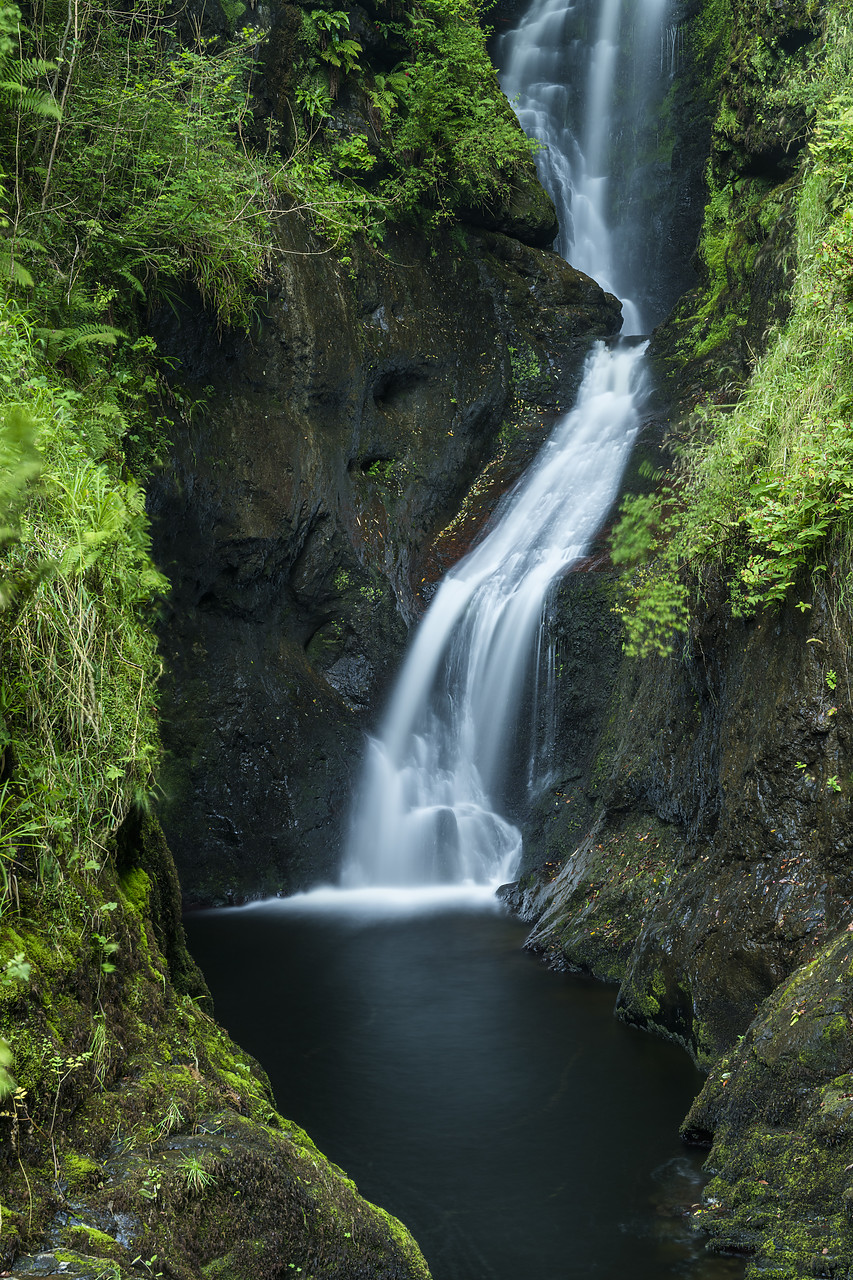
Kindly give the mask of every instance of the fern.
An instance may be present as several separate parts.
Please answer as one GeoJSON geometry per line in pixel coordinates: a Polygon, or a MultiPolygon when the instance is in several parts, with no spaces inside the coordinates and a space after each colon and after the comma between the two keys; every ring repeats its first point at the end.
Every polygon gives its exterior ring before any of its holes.
{"type": "MultiPolygon", "coordinates": [[[[36,60],[30,60],[16,65],[15,69],[21,72],[21,80],[0,78],[0,101],[4,102],[10,107],[23,113],[46,118],[61,119],[61,113],[58,105],[48,92],[23,83],[27,75],[41,74],[50,69],[51,64],[36,60]]],[[[5,68],[0,64],[0,77],[4,74],[5,68]]]]}
{"type": "Polygon", "coordinates": [[[89,323],[67,328],[38,328],[35,332],[43,347],[44,352],[48,359],[55,362],[67,356],[73,351],[92,344],[115,345],[119,338],[126,338],[127,334],[122,330],[110,325],[89,323]]]}
{"type": "Polygon", "coordinates": [[[16,236],[13,238],[0,240],[0,277],[28,288],[34,287],[34,281],[29,271],[22,265],[17,256],[20,251],[29,252],[44,252],[43,247],[39,242],[25,237],[16,236]]]}

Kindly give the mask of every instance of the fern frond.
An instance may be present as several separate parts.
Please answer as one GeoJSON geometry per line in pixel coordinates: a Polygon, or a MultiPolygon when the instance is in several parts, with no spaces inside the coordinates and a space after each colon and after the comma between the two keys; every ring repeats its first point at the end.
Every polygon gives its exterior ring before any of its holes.
{"type": "Polygon", "coordinates": [[[26,252],[46,252],[44,245],[38,241],[23,236],[15,235],[14,238],[9,238],[12,242],[15,250],[23,250],[26,252]]]}
{"type": "Polygon", "coordinates": [[[60,109],[49,93],[15,81],[6,81],[0,80],[0,99],[5,99],[9,104],[24,111],[40,117],[60,119],[61,115],[60,109]]]}
{"type": "Polygon", "coordinates": [[[120,339],[128,336],[124,330],[113,326],[92,324],[94,325],[81,325],[74,329],[63,330],[63,353],[80,346],[92,343],[100,343],[113,346],[120,339]]]}
{"type": "Polygon", "coordinates": [[[35,283],[31,274],[18,260],[13,258],[10,250],[4,245],[0,245],[0,275],[5,279],[28,288],[33,288],[35,283]]]}
{"type": "MultiPolygon", "coordinates": [[[[14,70],[18,81],[26,81],[36,77],[50,75],[56,68],[56,64],[52,61],[36,57],[28,57],[20,61],[16,58],[14,64],[14,70]]],[[[4,74],[6,69],[0,61],[0,75],[4,74]]]]}
{"type": "Polygon", "coordinates": [[[130,284],[132,289],[145,301],[147,297],[146,292],[140,280],[128,270],[122,267],[117,267],[115,273],[123,278],[130,284]]]}
{"type": "Polygon", "coordinates": [[[119,339],[129,336],[122,330],[113,326],[98,324],[84,324],[75,327],[51,329],[41,328],[36,330],[37,337],[44,344],[47,357],[52,360],[59,359],[78,348],[96,343],[114,346],[119,339]]]}

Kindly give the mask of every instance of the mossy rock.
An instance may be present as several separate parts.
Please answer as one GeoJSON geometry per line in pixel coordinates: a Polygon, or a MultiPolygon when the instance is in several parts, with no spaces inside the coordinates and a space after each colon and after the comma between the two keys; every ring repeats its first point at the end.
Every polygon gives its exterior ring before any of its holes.
{"type": "Polygon", "coordinates": [[[21,1275],[59,1275],[119,1280],[140,1274],[139,1267],[180,1280],[226,1275],[231,1280],[272,1280],[291,1271],[324,1280],[429,1279],[426,1264],[406,1228],[360,1197],[354,1184],[322,1155],[303,1131],[277,1114],[265,1072],[208,1016],[208,993],[185,949],[174,870],[162,835],[150,819],[137,816],[121,833],[116,859],[109,858],[95,880],[71,869],[53,890],[29,880],[20,881],[20,913],[9,913],[0,955],[24,953],[31,967],[29,982],[0,983],[0,1036],[11,1045],[18,1092],[6,1100],[0,1122],[3,1144],[0,1162],[0,1264],[21,1275]],[[106,953],[98,938],[114,942],[106,953]]]}
{"type": "Polygon", "coordinates": [[[712,1143],[707,1166],[714,1174],[693,1220],[707,1232],[715,1249],[748,1252],[747,1278],[776,1274],[788,1276],[845,1275],[853,1265],[853,1239],[850,1228],[853,1145],[853,1041],[849,1027],[849,1012],[853,998],[853,935],[847,930],[822,947],[814,959],[796,971],[764,1004],[744,1037],[713,1069],[704,1088],[684,1122],[683,1132],[688,1141],[712,1143]]]}

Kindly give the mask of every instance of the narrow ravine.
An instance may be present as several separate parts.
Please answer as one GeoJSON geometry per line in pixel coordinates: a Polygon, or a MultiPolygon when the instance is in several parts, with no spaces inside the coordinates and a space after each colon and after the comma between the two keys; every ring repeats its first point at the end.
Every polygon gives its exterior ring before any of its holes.
{"type": "Polygon", "coordinates": [[[525,476],[499,507],[485,536],[442,582],[414,638],[377,738],[370,741],[340,884],[277,902],[191,917],[188,932],[226,1026],[267,1065],[280,1106],[356,1179],[360,1191],[408,1223],[438,1280],[566,1280],[570,1278],[727,1280],[743,1271],[737,1260],[710,1258],[685,1224],[685,1210],[700,1196],[701,1157],[680,1147],[676,1130],[701,1081],[682,1050],[626,1028],[612,1017],[612,989],[545,970],[521,950],[525,931],[495,902],[494,886],[512,877],[522,849],[512,803],[547,780],[554,734],[547,604],[554,585],[586,551],[612,506],[642,417],[647,387],[642,336],[662,315],[635,257],[621,251],[637,239],[642,183],[622,173],[618,202],[607,187],[616,162],[612,138],[624,148],[628,121],[649,110],[670,70],[664,55],[667,0],[608,0],[600,6],[535,0],[525,20],[500,40],[505,86],[524,124],[542,143],[540,171],[561,212],[561,253],[622,298],[628,341],[596,345],[589,355],[579,396],[525,476]],[[580,114],[573,124],[569,89],[586,68],[580,114]]]}
{"type": "MultiPolygon", "coordinates": [[[[575,407],[558,426],[533,466],[497,512],[490,534],[445,578],[418,631],[398,681],[382,732],[370,744],[365,774],[356,798],[352,835],[342,878],[346,887],[504,881],[511,878],[520,856],[521,835],[504,814],[508,776],[520,773],[534,790],[549,761],[537,758],[550,733],[538,734],[540,716],[529,717],[530,733],[520,733],[516,722],[524,705],[548,705],[539,688],[548,681],[548,650],[542,643],[551,586],[584,554],[611,507],[640,422],[645,386],[642,343],[599,346],[590,355],[575,407]]],[[[540,174],[560,213],[562,255],[609,290],[622,292],[625,335],[641,335],[653,318],[639,277],[621,250],[636,238],[637,177],[629,166],[624,181],[622,225],[611,231],[614,204],[608,185],[617,157],[614,144],[647,109],[669,66],[650,57],[660,50],[668,1],[611,0],[582,14],[563,0],[536,0],[518,28],[500,39],[504,87],[527,131],[541,143],[540,174]],[[566,86],[586,67],[586,86],[577,121],[570,126],[566,86]]]]}

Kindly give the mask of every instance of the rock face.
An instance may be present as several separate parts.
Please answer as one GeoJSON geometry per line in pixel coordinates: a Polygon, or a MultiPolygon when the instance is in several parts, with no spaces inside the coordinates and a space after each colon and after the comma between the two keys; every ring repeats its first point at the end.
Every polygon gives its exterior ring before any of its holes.
{"type": "Polygon", "coordinates": [[[178,1280],[274,1280],[297,1271],[342,1280],[430,1280],[426,1262],[403,1225],[359,1196],[354,1184],[321,1154],[303,1131],[276,1113],[265,1072],[209,1017],[210,996],[186,948],[180,917],[180,898],[171,857],[157,824],[136,814],[120,829],[116,852],[96,879],[75,868],[50,890],[33,877],[19,881],[21,912],[0,939],[0,958],[6,975],[13,956],[28,956],[28,981],[4,981],[0,990],[0,1035],[12,1045],[17,1091],[3,1100],[0,1152],[0,1269],[14,1264],[14,1275],[132,1279],[140,1266],[178,1280]]]}
{"type": "Polygon", "coordinates": [[[623,662],[593,756],[577,781],[570,776],[541,804],[536,831],[549,871],[528,876],[516,898],[522,912],[539,921],[528,943],[556,967],[580,968],[621,984],[617,1004],[622,1017],[683,1041],[700,1063],[710,1064],[747,1029],[761,1000],[849,918],[853,884],[850,856],[850,698],[845,686],[844,648],[825,600],[817,596],[811,609],[738,624],[711,610],[692,634],[685,654],[676,662],[623,662]],[[599,808],[579,844],[574,813],[593,799],[599,808]]]}
{"type": "Polygon", "coordinates": [[[713,1176],[694,1222],[710,1236],[711,1249],[751,1254],[750,1274],[785,1276],[849,1276],[853,1203],[850,1174],[853,1157],[853,1041],[850,1034],[850,1009],[853,998],[853,938],[847,929],[823,946],[764,1003],[745,1037],[713,1068],[709,1080],[682,1126],[687,1141],[714,1143],[707,1165],[713,1176]]]}
{"type": "Polygon", "coordinates": [[[216,334],[196,308],[179,319],[163,314],[155,328],[160,347],[179,359],[183,394],[199,397],[199,409],[176,432],[174,458],[149,495],[160,563],[174,584],[162,633],[165,664],[164,735],[168,752],[163,820],[189,901],[226,901],[235,896],[292,889],[333,876],[364,727],[374,722],[416,610],[413,588],[425,550],[456,509],[501,432],[550,415],[573,398],[590,341],[619,329],[619,304],[554,255],[493,231],[454,231],[425,249],[422,239],[402,232],[388,237],[382,252],[360,250],[349,265],[335,262],[294,214],[281,227],[275,275],[252,339],[216,334]]]}

